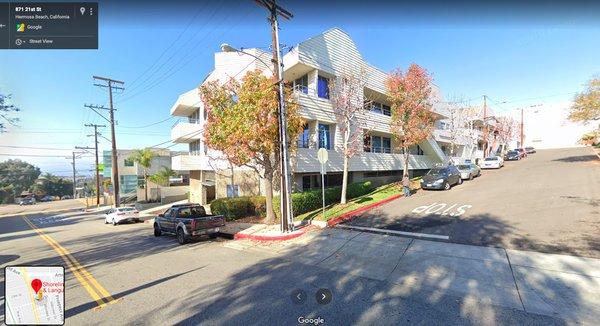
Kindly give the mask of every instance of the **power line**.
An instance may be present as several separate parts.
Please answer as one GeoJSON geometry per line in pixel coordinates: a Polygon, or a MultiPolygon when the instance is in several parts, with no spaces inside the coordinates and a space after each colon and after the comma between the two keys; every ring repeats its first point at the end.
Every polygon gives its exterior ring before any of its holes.
{"type": "Polygon", "coordinates": [[[12,148],[21,149],[29,149],[48,150],[66,150],[70,151],[73,149],[69,148],[59,148],[41,147],[34,147],[22,146],[4,145],[0,145],[0,147],[12,148]]]}
{"type": "MultiPolygon", "coordinates": [[[[163,64],[158,67],[144,79],[141,83],[130,88],[129,91],[130,93],[142,87],[146,86],[145,83],[152,79],[156,74],[160,73],[163,68],[177,55],[181,53],[189,53],[199,45],[210,33],[204,33],[204,37],[191,49],[187,51],[182,51],[189,42],[199,34],[202,29],[213,19],[216,14],[223,6],[225,2],[221,2],[220,7],[217,8],[208,19],[204,20],[205,23],[202,27],[198,28],[196,32],[186,41],[182,45],[175,49],[171,48],[172,53],[163,64]]],[[[172,67],[166,70],[167,72],[178,64],[181,60],[175,64],[170,66],[172,67]]],[[[221,22],[222,23],[225,19],[222,19],[221,22]]],[[[211,32],[215,30],[215,28],[212,29],[211,32]]]]}
{"type": "MultiPolygon", "coordinates": [[[[4,156],[27,157],[46,157],[51,158],[49,157],[63,158],[66,156],[62,155],[50,155],[32,154],[12,153],[0,153],[0,156],[4,156]]],[[[93,157],[91,156],[80,156],[83,157],[93,157]]]]}
{"type": "Polygon", "coordinates": [[[137,129],[145,128],[159,124],[175,118],[174,116],[171,116],[163,120],[149,124],[140,126],[128,126],[118,125],[122,128],[126,128],[137,129]]]}
{"type": "MultiPolygon", "coordinates": [[[[152,82],[146,87],[138,92],[118,101],[122,103],[140,95],[159,85],[168,79],[176,73],[185,67],[201,53],[203,53],[210,48],[207,47],[204,51],[194,52],[193,50],[201,44],[199,43],[189,51],[187,55],[183,56],[177,63],[168,68],[165,72],[152,82]],[[192,55],[187,61],[182,62],[191,55],[192,55]],[[176,70],[175,68],[179,65],[179,66],[176,70]]],[[[249,15],[250,11],[248,11],[245,16],[240,19],[239,18],[235,24],[230,24],[230,27],[228,29],[224,29],[222,33],[217,37],[221,38],[222,37],[231,30],[239,25],[243,21],[245,20],[245,17],[249,15]]],[[[204,35],[210,35],[208,33],[204,35]]]]}
{"type": "MultiPolygon", "coordinates": [[[[130,87],[135,85],[143,76],[155,67],[155,66],[169,50],[173,51],[175,49],[175,45],[183,35],[184,35],[200,13],[208,5],[209,1],[204,3],[204,7],[200,8],[190,20],[184,30],[179,33],[179,34],[168,47],[166,47],[160,55],[142,74],[137,77],[130,83],[130,87]]],[[[164,66],[169,60],[168,58],[167,61],[163,63],[164,66]]],[[[174,51],[175,54],[179,51],[174,51]]]]}

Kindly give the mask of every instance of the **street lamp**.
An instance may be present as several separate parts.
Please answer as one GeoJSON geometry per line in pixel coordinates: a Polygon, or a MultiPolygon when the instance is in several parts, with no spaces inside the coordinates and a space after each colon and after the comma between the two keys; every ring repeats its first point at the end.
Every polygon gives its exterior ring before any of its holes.
{"type": "Polygon", "coordinates": [[[251,56],[265,65],[278,80],[273,86],[277,85],[278,89],[279,106],[278,123],[279,136],[281,181],[280,186],[280,202],[281,232],[294,231],[293,220],[293,215],[291,199],[291,184],[289,158],[288,145],[287,126],[284,94],[283,81],[283,67],[277,39],[275,39],[273,58],[274,69],[270,68],[268,64],[259,57],[251,53],[236,48],[226,43],[221,44],[221,50],[224,52],[236,52],[242,54],[251,56]]]}
{"type": "Polygon", "coordinates": [[[264,64],[271,72],[271,73],[275,74],[273,70],[268,63],[267,63],[260,58],[260,57],[248,52],[243,51],[244,49],[245,48],[238,49],[234,47],[227,43],[223,43],[220,47],[222,51],[227,53],[238,52],[236,53],[247,55],[252,57],[264,64]]]}

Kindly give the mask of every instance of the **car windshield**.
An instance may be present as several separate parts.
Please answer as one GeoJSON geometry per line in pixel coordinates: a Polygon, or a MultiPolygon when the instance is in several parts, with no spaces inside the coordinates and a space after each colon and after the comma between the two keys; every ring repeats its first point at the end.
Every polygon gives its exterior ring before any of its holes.
{"type": "Polygon", "coordinates": [[[497,158],[495,157],[489,157],[484,159],[486,160],[484,161],[497,161],[497,158]]]}
{"type": "Polygon", "coordinates": [[[124,208],[119,208],[119,211],[126,212],[134,211],[136,209],[132,207],[122,207],[124,208]]]}
{"type": "Polygon", "coordinates": [[[470,169],[470,166],[468,165],[458,165],[457,167],[459,168],[457,169],[464,170],[470,169]]]}
{"type": "Polygon", "coordinates": [[[518,154],[518,152],[516,151],[510,151],[506,154],[511,155],[518,154]]]}
{"type": "Polygon", "coordinates": [[[427,174],[428,175],[436,176],[440,175],[443,175],[446,171],[445,169],[433,168],[435,169],[431,169],[427,174]]]}

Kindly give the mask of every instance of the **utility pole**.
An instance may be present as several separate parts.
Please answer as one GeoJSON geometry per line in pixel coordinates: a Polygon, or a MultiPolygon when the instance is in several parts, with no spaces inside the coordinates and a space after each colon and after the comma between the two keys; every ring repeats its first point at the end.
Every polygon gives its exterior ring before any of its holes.
{"type": "Polygon", "coordinates": [[[73,181],[73,198],[76,198],[76,157],[77,159],[76,155],[83,154],[83,153],[73,151],[72,153],[72,157],[67,157],[67,159],[71,159],[72,160],[71,165],[72,163],[73,181]]]}
{"type": "Polygon", "coordinates": [[[524,133],[523,129],[524,125],[523,123],[524,117],[524,111],[522,107],[521,109],[521,116],[520,133],[520,147],[524,147],[524,133]]]}
{"type": "Polygon", "coordinates": [[[94,129],[94,134],[92,135],[88,135],[88,137],[93,136],[94,136],[94,144],[95,144],[94,148],[86,147],[75,147],[78,149],[94,149],[95,151],[96,177],[96,200],[97,206],[99,206],[100,198],[100,191],[99,168],[98,143],[98,136],[99,134],[97,128],[102,127],[106,127],[105,125],[89,124],[85,124],[86,127],[93,127],[94,129]]]}
{"type": "Polygon", "coordinates": [[[488,142],[487,135],[488,131],[487,124],[487,96],[483,94],[483,130],[484,150],[484,159],[487,155],[488,142]]]}
{"type": "Polygon", "coordinates": [[[108,88],[109,94],[109,108],[87,105],[86,107],[90,108],[99,114],[95,109],[103,109],[109,111],[109,119],[104,118],[108,120],[111,126],[112,160],[111,168],[112,176],[112,182],[113,186],[115,207],[119,207],[120,200],[119,195],[119,183],[118,164],[114,117],[113,96],[113,89],[125,90],[120,86],[116,86],[113,84],[122,85],[124,84],[124,82],[104,77],[93,76],[93,79],[103,82],[104,84],[95,83],[94,86],[103,87],[108,88]]]}
{"type": "Polygon", "coordinates": [[[288,11],[276,4],[276,0],[254,0],[257,4],[265,8],[269,11],[269,20],[271,24],[272,46],[274,69],[274,74],[278,81],[279,112],[278,116],[279,138],[280,147],[279,151],[280,167],[281,173],[280,196],[281,228],[282,232],[288,232],[293,231],[293,214],[291,200],[291,180],[288,148],[288,144],[286,112],[284,97],[283,76],[283,64],[281,58],[278,30],[278,15],[289,20],[294,16],[288,11]]]}
{"type": "Polygon", "coordinates": [[[72,163],[73,181],[73,199],[77,198],[76,197],[76,174],[75,157],[76,153],[74,152],[72,152],[72,163]]]}

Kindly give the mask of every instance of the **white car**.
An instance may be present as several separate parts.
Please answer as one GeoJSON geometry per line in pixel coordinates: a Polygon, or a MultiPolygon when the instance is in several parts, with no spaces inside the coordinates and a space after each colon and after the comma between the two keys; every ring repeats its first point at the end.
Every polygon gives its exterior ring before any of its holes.
{"type": "Polygon", "coordinates": [[[481,167],[483,169],[498,169],[504,166],[504,161],[501,157],[497,156],[492,156],[494,157],[488,157],[483,160],[481,167]]]}
{"type": "Polygon", "coordinates": [[[120,207],[118,208],[113,208],[108,211],[105,215],[105,224],[111,223],[115,226],[120,223],[125,222],[140,222],[139,216],[139,212],[133,207],[120,207]]]}

